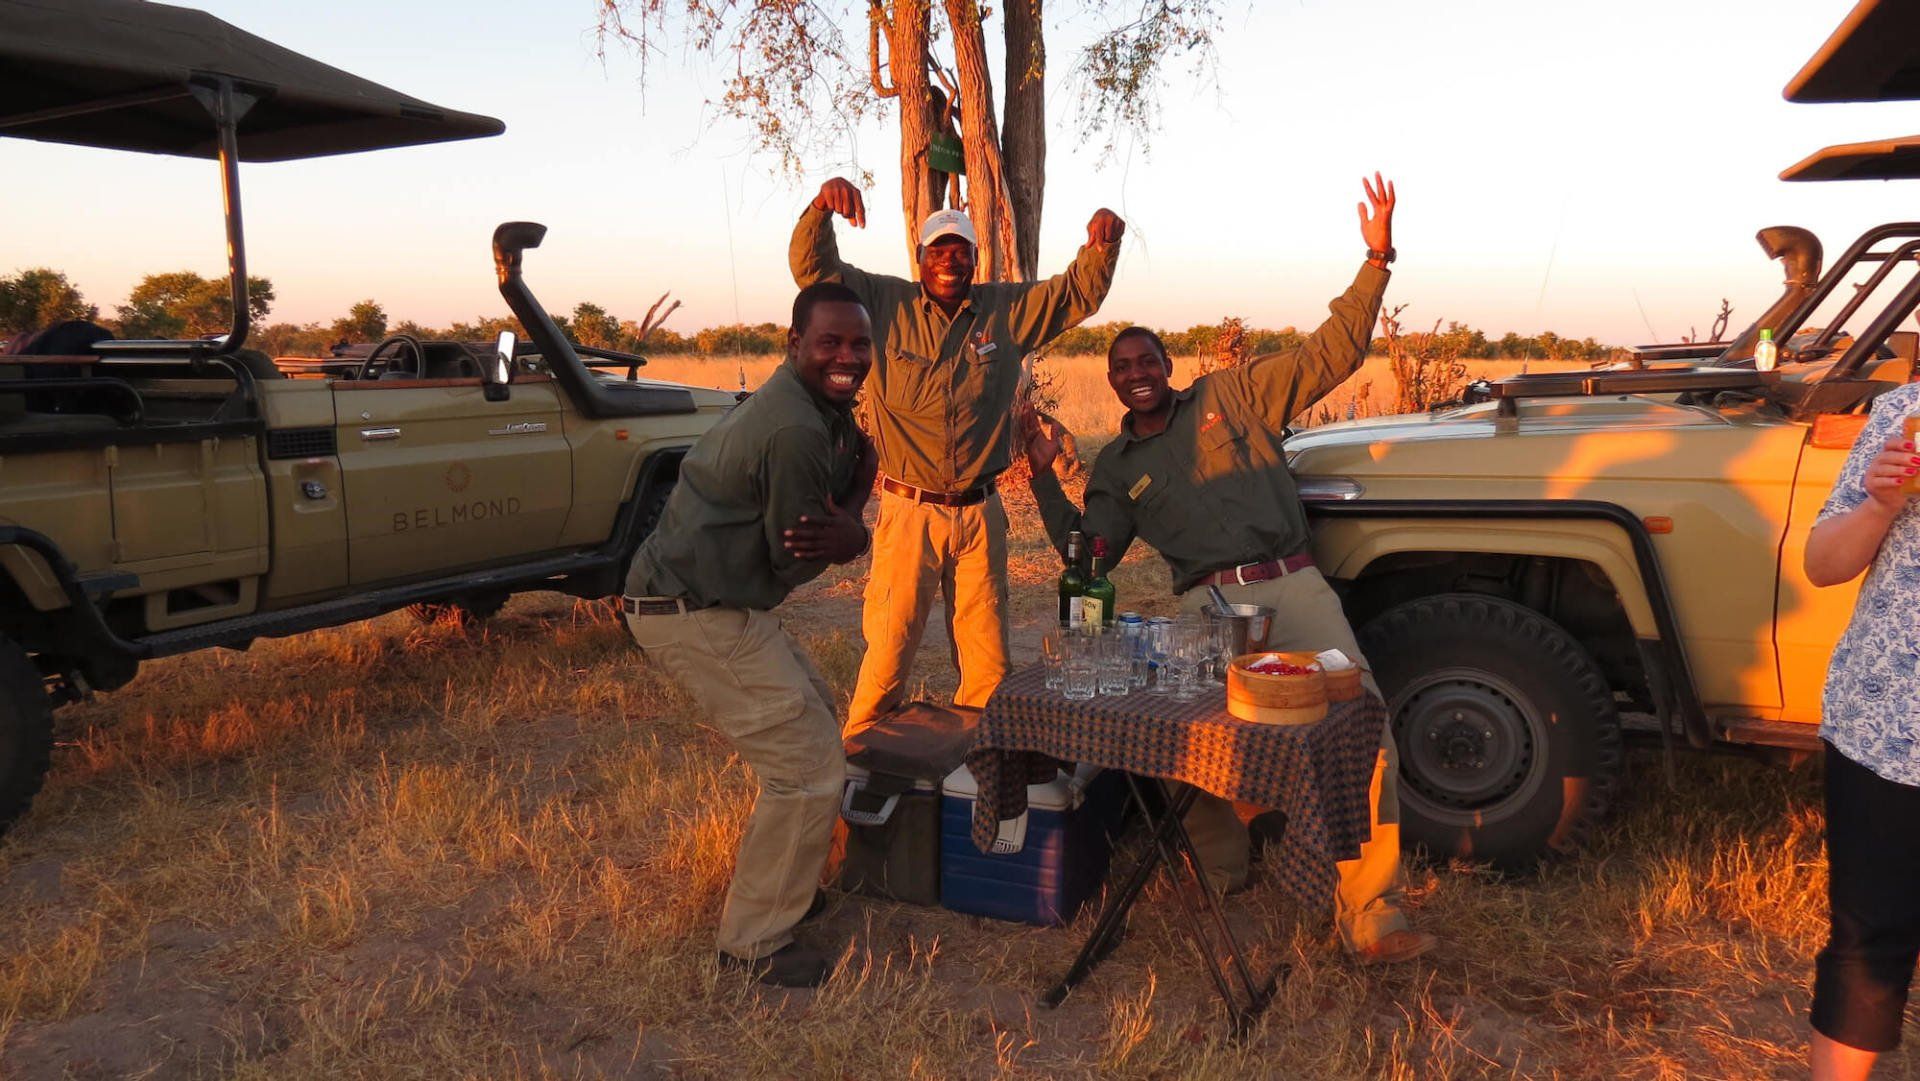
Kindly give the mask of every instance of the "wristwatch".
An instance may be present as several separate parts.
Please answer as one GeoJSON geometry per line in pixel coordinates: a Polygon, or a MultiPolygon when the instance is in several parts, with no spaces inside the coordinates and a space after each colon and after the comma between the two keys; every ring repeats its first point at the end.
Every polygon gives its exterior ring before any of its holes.
{"type": "Polygon", "coordinates": [[[1376,262],[1382,264],[1391,264],[1398,254],[1394,247],[1390,246],[1384,250],[1371,248],[1367,250],[1366,257],[1369,262],[1376,262]]]}

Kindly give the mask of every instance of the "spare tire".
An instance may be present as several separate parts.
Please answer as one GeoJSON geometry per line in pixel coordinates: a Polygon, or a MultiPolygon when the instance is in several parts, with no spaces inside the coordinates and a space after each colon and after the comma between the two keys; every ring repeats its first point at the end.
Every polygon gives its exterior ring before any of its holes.
{"type": "Polygon", "coordinates": [[[1411,601],[1388,610],[1364,626],[1357,636],[1385,696],[1400,762],[1398,793],[1404,843],[1435,855],[1485,861],[1505,870],[1530,869],[1545,857],[1576,851],[1608,813],[1622,784],[1625,762],[1619,719],[1610,688],[1593,658],[1565,630],[1530,609],[1502,599],[1473,594],[1446,594],[1411,601]]]}
{"type": "Polygon", "coordinates": [[[50,763],[52,743],[52,709],[43,678],[25,652],[12,641],[0,637],[0,831],[25,811],[42,785],[50,763]]]}

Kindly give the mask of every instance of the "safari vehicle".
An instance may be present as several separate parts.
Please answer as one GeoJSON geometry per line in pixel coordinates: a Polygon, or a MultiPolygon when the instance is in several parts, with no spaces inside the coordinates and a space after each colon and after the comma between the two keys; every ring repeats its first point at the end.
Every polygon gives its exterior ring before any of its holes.
{"type": "MultiPolygon", "coordinates": [[[[1783,294],[1731,342],[1638,347],[1626,365],[1608,370],[1524,375],[1470,388],[1463,402],[1428,413],[1330,425],[1291,438],[1287,452],[1313,520],[1316,561],[1336,586],[1388,700],[1400,761],[1403,837],[1434,852],[1519,868],[1578,845],[1623,786],[1623,711],[1666,746],[1757,748],[1794,758],[1815,749],[1826,663],[1850,616],[1858,586],[1814,589],[1803,574],[1805,540],[1877,395],[1914,377],[1916,334],[1898,328],[1920,302],[1920,221],[1868,230],[1822,275],[1820,241],[1800,228],[1764,229],[1757,239],[1786,269],[1783,294]],[[1753,343],[1769,327],[1781,345],[1777,371],[1756,371],[1753,343]]],[[[1911,5],[1866,0],[1789,86],[1790,101],[1920,96],[1920,16],[1911,5]]],[[[1920,176],[1920,139],[1824,150],[1782,174],[1785,179],[1920,176]]]]}
{"type": "Polygon", "coordinates": [[[524,250],[539,245],[545,227],[511,222],[495,231],[493,247],[501,294],[534,341],[530,356],[505,334],[496,349],[388,338],[356,365],[289,379],[268,358],[243,348],[249,326],[237,163],[291,159],[498,134],[498,120],[438,108],[287,51],[197,11],[131,0],[0,0],[0,135],[218,160],[224,184],[233,327],[214,341],[87,341],[52,355],[0,356],[0,827],[24,810],[49,765],[52,708],[91,692],[124,686],[147,659],[348,623],[414,604],[460,605],[483,612],[516,590],[551,589],[591,598],[618,592],[627,561],[662,506],[682,455],[734,402],[733,395],[637,379],[638,356],[599,354],[627,375],[594,371],[566,341],[520,276],[524,250]]]}

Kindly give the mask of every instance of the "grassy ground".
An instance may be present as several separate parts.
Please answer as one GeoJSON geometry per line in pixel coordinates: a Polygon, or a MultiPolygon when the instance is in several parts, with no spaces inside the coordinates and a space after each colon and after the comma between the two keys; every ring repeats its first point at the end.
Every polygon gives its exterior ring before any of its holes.
{"type": "MultiPolygon", "coordinates": [[[[1741,759],[1686,757],[1669,789],[1653,757],[1639,757],[1622,811],[1585,856],[1515,880],[1456,865],[1415,869],[1412,918],[1444,939],[1430,959],[1385,971],[1357,970],[1332,945],[1324,914],[1299,911],[1264,878],[1228,906],[1262,961],[1291,960],[1293,975],[1247,1044],[1230,1046],[1210,989],[1180,938],[1171,896],[1150,889],[1124,946],[1059,1010],[1037,1003],[1091,925],[1044,930],[840,896],[813,937],[846,952],[842,972],[819,992],[758,991],[714,967],[712,932],[751,785],[747,772],[601,609],[543,593],[520,598],[480,634],[392,615],[370,624],[150,664],[133,686],[62,713],[53,775],[34,809],[0,843],[0,1077],[509,1077],[1098,1078],[1391,1077],[1755,1078],[1799,1073],[1808,979],[1822,933],[1824,877],[1816,778],[1741,759]]],[[[844,699],[857,666],[861,563],[805,587],[782,613],[844,699]]],[[[1014,505],[1012,558],[1019,651],[1028,657],[1051,607],[1054,567],[1029,509],[1014,505]]],[[[1115,575],[1124,607],[1167,610],[1165,570],[1140,554],[1115,575]]],[[[928,694],[954,682],[937,639],[921,655],[928,694]]],[[[1913,1055],[1889,1059],[1881,1076],[1920,1075],[1913,1055]]]]}

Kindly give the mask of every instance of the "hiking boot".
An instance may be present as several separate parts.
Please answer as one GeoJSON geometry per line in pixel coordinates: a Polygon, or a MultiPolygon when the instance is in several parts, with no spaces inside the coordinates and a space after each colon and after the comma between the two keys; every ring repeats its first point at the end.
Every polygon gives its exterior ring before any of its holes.
{"type": "Polygon", "coordinates": [[[825,982],[829,974],[828,958],[818,952],[804,948],[797,943],[791,943],[766,957],[757,959],[743,959],[722,951],[717,954],[721,970],[739,971],[754,976],[761,984],[790,988],[814,988],[825,982]]]}
{"type": "Polygon", "coordinates": [[[1429,952],[1437,946],[1438,940],[1433,934],[1404,929],[1391,932],[1368,947],[1353,952],[1360,966],[1372,966],[1401,963],[1415,959],[1429,952]]]}
{"type": "Polygon", "coordinates": [[[799,918],[798,923],[805,923],[816,918],[825,910],[829,903],[829,897],[825,889],[817,889],[808,908],[803,915],[799,918]]]}

